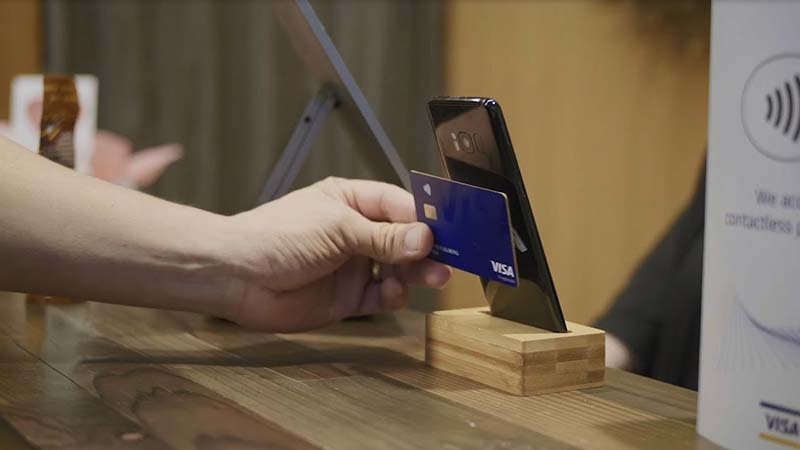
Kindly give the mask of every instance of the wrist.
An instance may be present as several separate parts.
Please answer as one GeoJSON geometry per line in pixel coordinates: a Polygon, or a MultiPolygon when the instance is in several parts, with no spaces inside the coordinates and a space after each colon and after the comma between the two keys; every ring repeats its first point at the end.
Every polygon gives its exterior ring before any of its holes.
{"type": "Polygon", "coordinates": [[[238,313],[239,304],[247,288],[249,267],[244,256],[246,248],[242,248],[243,235],[242,230],[238,230],[235,222],[232,217],[209,213],[202,226],[197,228],[197,232],[188,237],[186,245],[195,250],[195,263],[187,269],[203,288],[196,305],[199,312],[234,321],[238,313]]]}

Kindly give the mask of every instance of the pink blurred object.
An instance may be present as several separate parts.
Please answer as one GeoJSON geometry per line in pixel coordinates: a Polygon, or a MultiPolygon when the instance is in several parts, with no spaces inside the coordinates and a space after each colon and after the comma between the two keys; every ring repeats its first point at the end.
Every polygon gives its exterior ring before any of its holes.
{"type": "MultiPolygon", "coordinates": [[[[94,141],[94,149],[91,160],[90,173],[97,178],[134,189],[146,187],[154,183],[170,165],[181,158],[184,150],[180,144],[173,143],[147,148],[134,152],[132,142],[123,136],[109,131],[97,130],[94,141]]],[[[0,137],[5,137],[13,140],[12,132],[7,122],[0,120],[0,137]]]]}
{"type": "Polygon", "coordinates": [[[123,136],[109,131],[98,130],[95,137],[95,146],[91,161],[91,174],[101,179],[132,188],[146,187],[152,184],[158,179],[168,166],[182,157],[183,151],[181,144],[173,143],[144,149],[134,152],[132,142],[123,136]]]}

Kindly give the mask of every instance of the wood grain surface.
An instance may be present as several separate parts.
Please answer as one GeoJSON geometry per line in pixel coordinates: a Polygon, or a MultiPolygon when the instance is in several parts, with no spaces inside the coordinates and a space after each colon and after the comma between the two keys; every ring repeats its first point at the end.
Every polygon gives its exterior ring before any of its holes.
{"type": "Polygon", "coordinates": [[[363,449],[548,449],[716,448],[694,432],[696,393],[611,369],[607,371],[607,386],[589,390],[519,398],[424,365],[424,315],[411,311],[370,320],[350,321],[312,333],[275,335],[244,330],[230,323],[195,315],[89,303],[53,305],[25,302],[21,295],[0,293],[0,441],[2,448],[79,449],[304,449],[308,448],[363,449]]]}

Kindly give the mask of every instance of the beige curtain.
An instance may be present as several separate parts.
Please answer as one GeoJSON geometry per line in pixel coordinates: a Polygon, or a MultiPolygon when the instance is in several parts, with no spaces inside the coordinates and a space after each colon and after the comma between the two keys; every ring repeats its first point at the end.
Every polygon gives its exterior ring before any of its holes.
{"type": "MultiPolygon", "coordinates": [[[[45,0],[46,70],[94,73],[100,80],[99,126],[132,138],[138,148],[177,140],[184,145],[187,153],[151,190],[154,195],[223,213],[233,213],[249,208],[253,204],[268,173],[288,139],[298,117],[317,87],[296,55],[284,30],[275,20],[268,0],[127,1],[123,0],[45,0]]],[[[425,111],[425,100],[440,92],[441,8],[437,2],[376,0],[372,1],[319,1],[312,3],[343,57],[409,168],[437,172],[439,167],[425,111]]],[[[299,178],[298,187],[329,175],[385,179],[388,174],[375,172],[358,159],[343,129],[334,120],[327,124],[299,178]]]]}

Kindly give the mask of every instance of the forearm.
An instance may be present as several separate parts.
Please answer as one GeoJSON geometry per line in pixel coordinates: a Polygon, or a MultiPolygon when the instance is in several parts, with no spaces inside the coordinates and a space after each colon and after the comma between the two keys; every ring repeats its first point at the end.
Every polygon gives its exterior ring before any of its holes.
{"type": "Polygon", "coordinates": [[[75,173],[28,152],[0,138],[0,289],[144,306],[200,311],[224,316],[237,289],[234,264],[225,257],[226,218],[193,208],[171,203],[75,173]]]}

